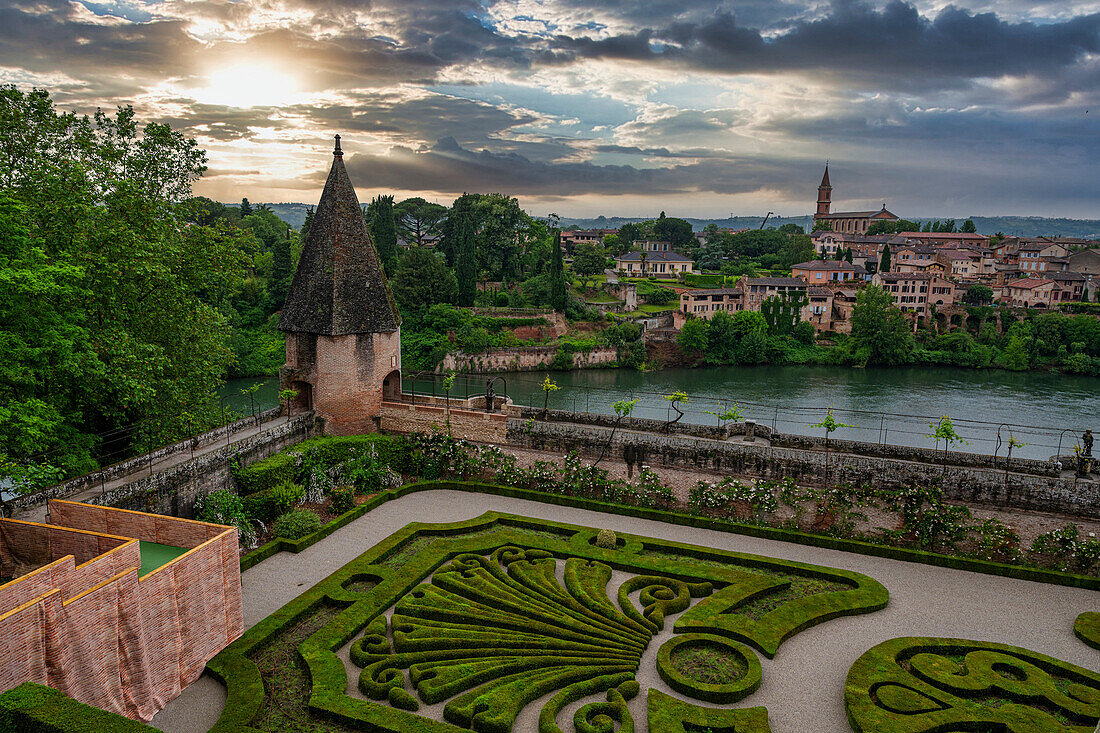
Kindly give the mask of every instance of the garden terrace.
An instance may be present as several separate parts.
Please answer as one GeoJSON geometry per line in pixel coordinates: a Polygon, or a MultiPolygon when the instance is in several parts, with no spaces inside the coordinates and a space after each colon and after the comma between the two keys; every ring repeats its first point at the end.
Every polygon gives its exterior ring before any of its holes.
{"type": "MultiPolygon", "coordinates": [[[[817,567],[828,577],[872,579],[891,591],[887,608],[858,616],[840,617],[789,636],[777,645],[756,634],[771,625],[759,622],[749,634],[745,629],[786,605],[814,603],[849,592],[830,585],[778,600],[784,603],[774,609],[760,597],[731,603],[742,626],[739,639],[720,627],[716,636],[748,646],[762,665],[761,687],[737,703],[709,703],[668,688],[657,672],[658,653],[666,638],[654,638],[647,646],[635,675],[644,689],[630,700],[630,686],[615,685],[641,731],[645,720],[664,721],[676,716],[696,726],[730,727],[741,723],[700,714],[700,709],[738,710],[728,714],[768,720],[772,731],[845,730],[844,681],[849,667],[871,646],[904,636],[962,637],[1004,644],[1014,643],[1077,666],[1091,666],[1094,652],[1072,636],[1076,615],[1095,606],[1093,590],[1041,584],[732,533],[713,525],[688,526],[639,517],[643,510],[613,514],[510,497],[503,488],[500,494],[443,482],[378,495],[367,514],[312,544],[299,544],[299,553],[278,553],[244,573],[246,622],[259,625],[210,667],[227,677],[231,695],[219,731],[252,728],[244,718],[273,708],[246,707],[235,693],[265,681],[255,670],[279,657],[298,665],[280,665],[299,677],[278,680],[279,689],[299,689],[297,707],[280,707],[273,714],[307,710],[313,703],[348,705],[338,718],[325,717],[328,730],[356,730],[344,712],[370,704],[392,709],[388,688],[385,702],[373,700],[358,687],[364,668],[355,666],[351,651],[379,614],[392,616],[401,602],[390,590],[404,587],[406,600],[429,574],[433,577],[463,550],[491,548],[496,542],[553,549],[559,565],[569,557],[592,558],[627,576],[608,582],[610,602],[617,608],[618,587],[641,571],[663,568],[663,576],[686,582],[721,574],[731,552],[743,563],[746,554],[761,556],[759,570],[776,569],[777,575],[756,572],[750,576],[771,583],[790,562],[817,567]],[[615,530],[623,546],[615,551],[598,550],[593,544],[596,526],[615,530]],[[425,505],[437,516],[456,520],[446,525],[407,525],[423,515],[425,505]],[[318,680],[333,675],[343,679],[339,697],[323,691],[318,680]],[[777,649],[769,662],[765,649],[777,649]],[[300,694],[309,689],[314,701],[300,694]]],[[[222,709],[217,688],[206,682],[192,687],[153,722],[162,729],[182,733],[209,729],[214,717],[188,727],[181,707],[222,709]]],[[[726,591],[727,586],[691,599],[688,611],[668,613],[664,632],[675,634],[716,633],[683,628],[694,608],[726,591]]],[[[402,669],[404,688],[427,716],[440,715],[447,702],[429,704],[414,691],[411,670],[402,669]]],[[[568,716],[583,702],[618,703],[595,691],[556,718],[562,730],[570,730],[568,716]]],[[[412,606],[401,605],[414,626],[424,616],[412,606]]],[[[515,725],[514,730],[538,730],[537,713],[529,726],[515,725]]],[[[456,587],[449,602],[468,597],[456,587]]],[[[393,693],[398,706],[410,701],[393,693]]]]}

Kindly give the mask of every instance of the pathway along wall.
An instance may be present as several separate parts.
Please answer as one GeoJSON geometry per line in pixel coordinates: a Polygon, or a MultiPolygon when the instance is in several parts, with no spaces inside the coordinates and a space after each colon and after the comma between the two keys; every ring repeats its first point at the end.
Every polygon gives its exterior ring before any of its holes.
{"type": "MultiPolygon", "coordinates": [[[[628,429],[613,430],[604,419],[598,425],[510,418],[507,423],[507,438],[509,445],[564,454],[574,451],[591,458],[600,454],[608,446],[607,457],[626,462],[630,466],[667,467],[772,479],[789,478],[801,483],[851,484],[896,489],[916,485],[940,484],[950,500],[1031,510],[1055,512],[1100,519],[1100,485],[1097,481],[1011,471],[980,465],[942,465],[922,456],[917,461],[883,455],[826,452],[821,449],[735,442],[688,434],[697,427],[673,426],[684,433],[665,431],[641,432],[639,423],[658,422],[632,420],[628,429]]],[[[874,444],[856,444],[869,454],[880,447],[874,444]]],[[[790,436],[773,436],[778,444],[790,436]]],[[[950,454],[949,460],[969,454],[950,454]]],[[[1044,465],[1035,460],[1020,463],[1044,465]]],[[[555,413],[560,418],[569,413],[555,413]]]]}

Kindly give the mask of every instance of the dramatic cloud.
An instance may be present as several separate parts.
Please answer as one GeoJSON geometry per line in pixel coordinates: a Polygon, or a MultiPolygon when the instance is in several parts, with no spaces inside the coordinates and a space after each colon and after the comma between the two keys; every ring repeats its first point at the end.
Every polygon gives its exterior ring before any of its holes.
{"type": "Polygon", "coordinates": [[[445,201],[463,191],[504,191],[535,207],[552,201],[561,214],[644,214],[676,206],[693,215],[775,211],[792,216],[810,211],[822,161],[833,160],[837,202],[857,209],[889,199],[894,210],[911,215],[1005,213],[1097,216],[1100,96],[1100,0],[878,0],[607,0],[160,0],[81,0],[0,0],[0,81],[51,89],[60,107],[85,112],[132,103],[143,118],[166,121],[195,137],[208,149],[211,166],[198,191],[223,198],[312,200],[320,189],[332,133],[343,133],[353,173],[370,191],[422,192],[445,201]]]}

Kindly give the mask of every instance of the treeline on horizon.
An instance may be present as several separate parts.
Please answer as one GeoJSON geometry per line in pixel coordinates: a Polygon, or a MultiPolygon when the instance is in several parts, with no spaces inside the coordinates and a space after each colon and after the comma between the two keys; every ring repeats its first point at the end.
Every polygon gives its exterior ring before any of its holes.
{"type": "MultiPolygon", "coordinates": [[[[1034,237],[1053,236],[1100,239],[1100,219],[1082,219],[1028,216],[972,216],[967,217],[929,216],[909,218],[922,226],[927,222],[954,220],[960,223],[968,219],[974,222],[977,232],[984,234],[1002,233],[1008,236],[1034,237]]],[[[647,221],[644,217],[599,216],[594,218],[562,216],[560,226],[567,229],[614,229],[626,224],[647,221]]],[[[748,229],[759,228],[765,217],[761,214],[719,218],[681,217],[699,231],[711,224],[719,228],[748,229]]],[[[279,217],[295,228],[300,228],[305,221],[306,213],[312,204],[290,202],[267,204],[279,217]]],[[[766,226],[778,228],[786,224],[795,224],[807,232],[813,227],[813,216],[809,214],[795,217],[769,216],[766,226]]]]}

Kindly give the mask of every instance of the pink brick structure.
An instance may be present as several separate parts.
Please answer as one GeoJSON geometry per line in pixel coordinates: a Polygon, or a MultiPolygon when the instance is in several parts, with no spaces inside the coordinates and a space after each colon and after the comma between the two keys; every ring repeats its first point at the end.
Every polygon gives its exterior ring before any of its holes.
{"type": "Polygon", "coordinates": [[[136,719],[147,720],[201,674],[207,660],[244,632],[237,531],[232,527],[52,499],[49,525],[0,518],[0,575],[18,578],[0,587],[0,692],[27,681],[49,685],[80,701],[136,719]],[[141,577],[140,540],[188,549],[183,554],[141,577]]]}
{"type": "Polygon", "coordinates": [[[279,329],[286,333],[286,363],[280,371],[280,387],[299,393],[291,408],[297,411],[313,410],[323,432],[330,434],[357,434],[377,431],[384,397],[400,396],[400,317],[342,158],[338,135],[333,162],[280,317],[279,329]]]}

